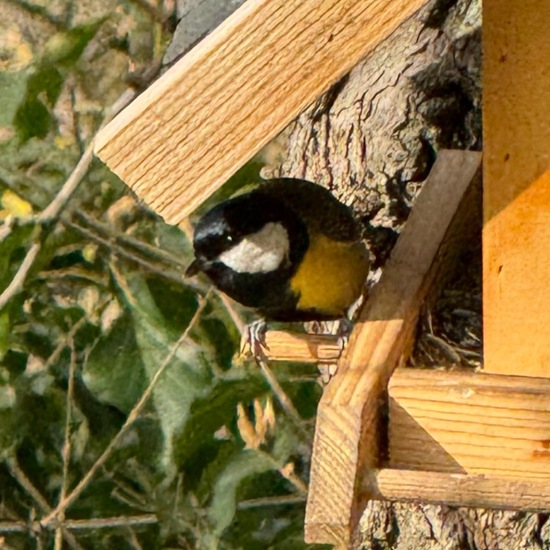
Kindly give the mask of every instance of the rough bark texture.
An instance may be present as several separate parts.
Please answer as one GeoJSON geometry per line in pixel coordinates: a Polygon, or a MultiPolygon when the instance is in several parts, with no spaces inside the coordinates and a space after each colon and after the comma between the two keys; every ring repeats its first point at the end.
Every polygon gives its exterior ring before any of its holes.
{"type": "Polygon", "coordinates": [[[276,168],[264,171],[266,175],[282,174],[309,179],[327,186],[342,201],[352,206],[359,217],[363,219],[374,256],[382,263],[391,247],[394,235],[406,218],[415,195],[429,172],[439,148],[481,149],[481,5],[479,0],[442,0],[431,4],[405,24],[287,128],[281,141],[287,138],[284,161],[276,168]]]}

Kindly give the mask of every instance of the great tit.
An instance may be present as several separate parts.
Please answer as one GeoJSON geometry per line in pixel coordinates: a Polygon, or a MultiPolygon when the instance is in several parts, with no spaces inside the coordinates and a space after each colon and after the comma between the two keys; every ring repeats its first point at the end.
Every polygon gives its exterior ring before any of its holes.
{"type": "Polygon", "coordinates": [[[360,238],[359,231],[349,208],[340,202],[326,189],[319,185],[299,179],[279,178],[261,183],[254,189],[229,199],[213,207],[197,223],[194,233],[194,245],[195,259],[186,272],[189,277],[201,271],[209,277],[216,287],[238,302],[255,310],[267,320],[288,322],[337,319],[344,317],[347,309],[361,295],[369,269],[368,252],[360,238]]]}

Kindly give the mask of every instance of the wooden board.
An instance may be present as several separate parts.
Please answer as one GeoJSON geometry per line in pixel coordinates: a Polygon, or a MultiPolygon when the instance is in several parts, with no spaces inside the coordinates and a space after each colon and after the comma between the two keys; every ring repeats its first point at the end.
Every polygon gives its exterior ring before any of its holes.
{"type": "Polygon", "coordinates": [[[271,139],[277,135],[297,114],[346,73],[369,51],[424,4],[427,0],[346,0],[249,0],[185,56],[100,132],[96,139],[95,153],[154,210],[169,223],[178,224],[271,139]]]}
{"type": "Polygon", "coordinates": [[[288,333],[284,331],[270,330],[266,332],[265,341],[267,347],[264,351],[266,358],[270,361],[306,363],[334,363],[340,358],[342,351],[342,346],[339,342],[338,337],[330,335],[316,334],[288,333]]]}
{"type": "Polygon", "coordinates": [[[483,265],[484,335],[484,363],[486,372],[527,376],[550,376],[550,284],[550,196],[550,102],[547,95],[550,85],[550,11],[547,0],[487,0],[483,5],[484,196],[483,265]]]}
{"type": "Polygon", "coordinates": [[[550,380],[544,379],[475,373],[466,370],[448,371],[405,368],[396,370],[389,384],[389,464],[390,468],[469,474],[485,474],[498,477],[550,479],[550,380]]]}
{"type": "Polygon", "coordinates": [[[503,479],[481,475],[447,474],[428,471],[411,471],[391,469],[383,469],[376,473],[376,498],[399,501],[420,501],[424,504],[428,503],[485,508],[496,508],[546,512],[550,510],[550,484],[544,480],[519,480],[503,479]]]}
{"type": "Polygon", "coordinates": [[[393,251],[379,283],[374,289],[350,338],[349,345],[340,362],[338,371],[327,387],[318,408],[306,517],[306,541],[318,543],[327,542],[345,546],[349,544],[362,510],[363,502],[371,493],[369,487],[360,483],[366,472],[378,467],[381,412],[384,408],[387,383],[394,369],[409,353],[420,307],[437,272],[439,261],[445,257],[444,247],[452,222],[481,163],[480,153],[461,151],[441,151],[393,251]]]}

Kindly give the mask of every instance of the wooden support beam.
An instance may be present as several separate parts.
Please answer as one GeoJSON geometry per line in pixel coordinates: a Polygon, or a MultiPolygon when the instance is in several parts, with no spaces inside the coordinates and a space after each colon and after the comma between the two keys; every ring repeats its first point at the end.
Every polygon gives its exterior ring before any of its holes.
{"type": "Polygon", "coordinates": [[[411,471],[391,469],[383,469],[376,473],[376,498],[398,501],[410,501],[468,507],[512,509],[526,511],[550,511],[550,485],[547,480],[520,480],[502,479],[480,475],[449,474],[426,471],[411,471]]]}
{"type": "Polygon", "coordinates": [[[485,372],[550,378],[550,236],[550,126],[550,102],[547,95],[550,85],[550,11],[546,0],[487,0],[483,4],[484,217],[483,242],[484,360],[485,372]]]}
{"type": "Polygon", "coordinates": [[[237,11],[170,69],[107,126],[96,138],[96,154],[154,210],[169,223],[178,224],[264,145],[274,137],[302,110],[359,62],[361,58],[424,4],[426,0],[299,0],[248,0],[237,11]]]}
{"type": "MultiPolygon", "coordinates": [[[[348,545],[361,513],[365,498],[371,496],[371,490],[360,482],[365,472],[378,467],[379,453],[380,420],[388,381],[395,367],[410,353],[419,310],[446,254],[452,223],[471,183],[480,168],[481,153],[462,151],[441,151],[404,227],[380,281],[373,291],[351,336],[337,373],[327,387],[319,405],[313,451],[305,529],[306,539],[310,542],[348,545]]],[[[456,241],[451,241],[454,249],[459,250],[456,241]]]]}
{"type": "Polygon", "coordinates": [[[338,361],[342,353],[342,346],[339,342],[338,337],[331,335],[296,333],[291,333],[284,331],[268,330],[265,336],[265,342],[268,348],[264,350],[266,357],[269,361],[307,363],[334,363],[338,361]]]}
{"type": "Polygon", "coordinates": [[[405,368],[395,371],[388,386],[389,406],[389,464],[391,468],[470,474],[485,474],[499,478],[510,477],[515,479],[536,478],[550,479],[550,380],[546,379],[498,375],[489,375],[463,370],[450,371],[405,368]]]}

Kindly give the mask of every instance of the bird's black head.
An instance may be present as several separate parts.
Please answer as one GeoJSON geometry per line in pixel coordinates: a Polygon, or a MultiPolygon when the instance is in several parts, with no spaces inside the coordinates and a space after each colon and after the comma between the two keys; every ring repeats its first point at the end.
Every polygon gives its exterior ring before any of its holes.
{"type": "Polygon", "coordinates": [[[187,274],[204,271],[219,288],[242,303],[253,306],[259,295],[274,291],[291,277],[304,255],[308,245],[308,236],[306,227],[294,211],[287,205],[259,189],[225,201],[208,211],[197,223],[194,234],[194,249],[196,258],[187,274]]]}

